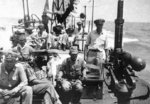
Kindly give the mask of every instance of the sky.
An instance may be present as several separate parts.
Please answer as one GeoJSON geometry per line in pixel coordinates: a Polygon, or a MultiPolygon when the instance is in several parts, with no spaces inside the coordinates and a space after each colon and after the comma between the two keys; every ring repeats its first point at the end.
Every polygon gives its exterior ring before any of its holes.
{"type": "MultiPolygon", "coordinates": [[[[150,6],[150,0],[124,0],[124,9],[123,18],[128,22],[150,22],[150,12],[149,14],[150,6]]],[[[94,19],[100,18],[104,18],[107,21],[113,21],[116,19],[117,13],[117,4],[118,0],[85,0],[88,1],[89,1],[87,7],[87,18],[89,19],[93,18],[91,17],[92,13],[92,1],[94,1],[95,6],[94,11],[94,19]]],[[[0,17],[6,17],[19,18],[23,18],[23,13],[22,0],[0,0],[0,17]]],[[[45,0],[29,0],[29,9],[30,13],[37,14],[40,18],[42,13],[42,12],[44,8],[45,0]]],[[[83,5],[82,6],[80,11],[83,11],[84,13],[83,5]]]]}

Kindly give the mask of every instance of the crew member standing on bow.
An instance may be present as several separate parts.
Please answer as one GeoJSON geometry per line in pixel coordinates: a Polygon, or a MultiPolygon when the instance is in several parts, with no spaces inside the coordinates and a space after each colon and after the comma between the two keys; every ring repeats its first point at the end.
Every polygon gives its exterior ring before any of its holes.
{"type": "Polygon", "coordinates": [[[77,46],[72,46],[70,49],[70,53],[69,51],[70,57],[64,60],[61,67],[59,72],[58,73],[58,77],[57,81],[58,81],[61,87],[61,89],[59,89],[60,94],[60,98],[63,104],[69,104],[69,102],[72,102],[72,104],[80,104],[80,100],[82,93],[83,89],[81,79],[83,77],[85,77],[84,71],[85,69],[85,64],[84,60],[76,56],[78,56],[78,50],[77,46]]]}
{"type": "MultiPolygon", "coordinates": [[[[105,21],[104,19],[98,19],[94,21],[94,22],[96,26],[96,30],[91,31],[88,35],[87,38],[85,48],[86,52],[88,48],[89,49],[92,49],[90,48],[94,49],[98,49],[100,51],[99,58],[103,60],[106,60],[107,55],[108,51],[108,42],[107,35],[108,34],[104,33],[103,29],[103,25],[105,21]]],[[[85,56],[87,56],[86,54],[85,56]]]]}

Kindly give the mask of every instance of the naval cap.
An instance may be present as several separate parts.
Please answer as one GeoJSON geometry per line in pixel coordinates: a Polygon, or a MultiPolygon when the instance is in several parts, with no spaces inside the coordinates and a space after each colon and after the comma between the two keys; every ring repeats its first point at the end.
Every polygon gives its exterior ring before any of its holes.
{"type": "Polygon", "coordinates": [[[105,21],[104,19],[97,19],[93,22],[97,25],[99,24],[103,25],[105,21]]]}

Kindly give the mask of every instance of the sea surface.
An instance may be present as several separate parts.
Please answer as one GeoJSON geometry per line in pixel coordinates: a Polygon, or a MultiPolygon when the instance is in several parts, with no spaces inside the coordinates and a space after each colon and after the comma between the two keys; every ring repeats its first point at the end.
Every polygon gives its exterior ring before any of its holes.
{"type": "MultiPolygon", "coordinates": [[[[132,55],[140,57],[145,60],[147,64],[145,69],[143,71],[135,73],[139,76],[139,77],[145,80],[150,83],[150,48],[150,23],[141,23],[129,22],[125,22],[123,26],[123,50],[130,52],[132,55]]],[[[4,47],[2,48],[7,49],[11,48],[10,36],[12,35],[12,25],[16,25],[18,21],[18,19],[14,18],[0,18],[0,47],[4,47]]],[[[109,34],[110,42],[109,44],[113,46],[114,44],[115,24],[114,22],[106,21],[104,25],[104,28],[107,32],[109,34]]]]}

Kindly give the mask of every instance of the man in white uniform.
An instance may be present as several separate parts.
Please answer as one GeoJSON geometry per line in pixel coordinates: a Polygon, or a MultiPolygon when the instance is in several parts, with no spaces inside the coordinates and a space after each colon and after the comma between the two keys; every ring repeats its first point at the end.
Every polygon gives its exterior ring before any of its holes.
{"type": "Polygon", "coordinates": [[[91,31],[88,35],[87,38],[85,47],[86,51],[88,49],[92,49],[90,48],[94,49],[98,49],[101,53],[100,55],[103,60],[107,59],[106,58],[106,54],[108,47],[107,34],[104,34],[102,30],[103,26],[103,25],[105,21],[104,19],[98,19],[94,21],[94,22],[96,26],[96,30],[91,31]]]}

